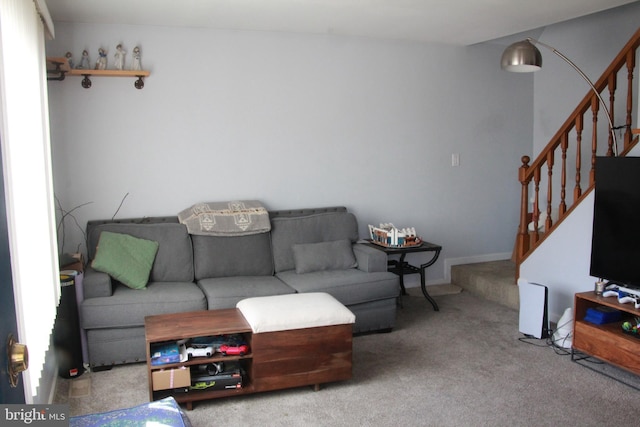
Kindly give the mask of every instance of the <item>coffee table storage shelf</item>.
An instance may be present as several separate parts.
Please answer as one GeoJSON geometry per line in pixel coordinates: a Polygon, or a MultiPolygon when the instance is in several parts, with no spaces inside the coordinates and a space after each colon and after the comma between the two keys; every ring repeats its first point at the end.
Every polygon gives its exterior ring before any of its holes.
{"type": "Polygon", "coordinates": [[[622,323],[640,316],[640,310],[635,308],[631,303],[619,303],[615,297],[607,297],[599,296],[590,291],[576,294],[574,305],[574,326],[573,349],[592,356],[634,373],[640,376],[640,339],[622,332],[622,323]],[[599,307],[609,307],[622,312],[622,320],[600,325],[591,323],[584,320],[588,308],[596,308],[599,307]]]}
{"type": "Polygon", "coordinates": [[[185,403],[188,409],[192,409],[192,402],[242,394],[253,391],[252,376],[252,335],[250,327],[240,312],[236,309],[219,310],[152,316],[145,317],[145,326],[147,361],[150,401],[161,399],[171,395],[180,403],[185,403]],[[194,365],[203,365],[218,362],[234,362],[238,360],[244,371],[242,388],[222,390],[190,390],[186,387],[162,390],[154,390],[154,373],[184,368],[189,369],[194,365]],[[195,357],[183,362],[151,366],[151,347],[155,344],[192,338],[231,334],[241,334],[249,346],[251,353],[240,356],[230,355],[224,356],[216,352],[212,357],[195,357]]]}
{"type": "MultiPolygon", "coordinates": [[[[352,323],[254,333],[239,308],[151,316],[145,317],[145,326],[149,395],[150,401],[161,399],[170,395],[190,410],[197,401],[304,386],[313,386],[317,391],[321,384],[350,379],[352,375],[352,323]],[[242,387],[228,390],[194,389],[188,387],[171,388],[163,390],[154,390],[154,372],[157,379],[159,371],[190,369],[191,366],[230,361],[238,361],[244,370],[242,387]],[[223,355],[216,353],[211,357],[195,357],[187,361],[162,365],[151,365],[151,345],[187,339],[240,333],[249,346],[249,353],[241,356],[223,355]]],[[[172,379],[180,379],[185,372],[174,372],[172,379]]],[[[168,374],[162,379],[165,389],[168,374]]]]}

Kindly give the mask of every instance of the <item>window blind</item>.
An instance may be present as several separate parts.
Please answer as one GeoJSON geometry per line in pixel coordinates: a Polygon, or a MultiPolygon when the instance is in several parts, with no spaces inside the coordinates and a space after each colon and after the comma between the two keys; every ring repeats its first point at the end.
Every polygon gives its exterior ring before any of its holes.
{"type": "Polygon", "coordinates": [[[53,191],[46,78],[45,34],[54,35],[44,0],[0,0],[0,124],[8,229],[19,340],[29,348],[29,368],[23,375],[26,403],[32,403],[35,396],[49,345],[60,294],[53,191]]]}

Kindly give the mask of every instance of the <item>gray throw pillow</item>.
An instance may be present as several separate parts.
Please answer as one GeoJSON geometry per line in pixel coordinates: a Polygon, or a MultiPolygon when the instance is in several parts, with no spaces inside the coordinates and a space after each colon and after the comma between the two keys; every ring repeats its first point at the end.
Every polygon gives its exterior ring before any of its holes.
{"type": "Polygon", "coordinates": [[[357,267],[357,262],[352,247],[352,242],[348,239],[316,243],[300,244],[294,244],[292,247],[296,273],[301,274],[317,271],[330,270],[343,270],[357,267]]]}

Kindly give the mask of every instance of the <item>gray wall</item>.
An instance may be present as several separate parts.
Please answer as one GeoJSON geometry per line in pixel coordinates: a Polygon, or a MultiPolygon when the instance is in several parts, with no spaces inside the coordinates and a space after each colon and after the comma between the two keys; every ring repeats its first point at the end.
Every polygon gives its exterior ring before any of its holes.
{"type": "MultiPolygon", "coordinates": [[[[142,91],[133,88],[133,79],[94,77],[92,89],[82,89],[79,76],[49,84],[56,195],[65,211],[89,202],[72,213],[82,229],[88,219],[111,218],[126,195],[117,218],[175,214],[197,202],[245,199],[260,199],[271,209],[345,205],[358,216],[362,238],[368,223],[392,222],[399,227],[414,226],[423,238],[445,246],[439,262],[427,272],[430,284],[445,281],[445,261],[502,258],[510,256],[516,233],[520,190],[516,175],[522,154],[531,154],[533,103],[533,77],[501,72],[498,62],[504,46],[488,44],[460,47],[333,36],[317,36],[166,27],[56,23],[56,39],[47,44],[47,55],[58,56],[71,50],[76,58],[87,47],[94,62],[100,45],[108,49],[111,63],[116,43],[122,42],[129,53],[138,42],[142,48],[142,66],[152,72],[142,91]],[[452,153],[460,154],[460,167],[451,167],[452,153]]],[[[75,251],[83,239],[72,218],[66,218],[64,252],[75,251]]],[[[416,254],[416,263],[425,260],[416,254]]]]}
{"type": "MultiPolygon", "coordinates": [[[[640,14],[640,3],[636,2],[625,6],[545,28],[538,39],[559,50],[571,60],[595,83],[629,39],[637,31],[640,14]]],[[[543,68],[534,74],[534,152],[537,153],[545,146],[581,100],[590,90],[589,86],[571,67],[550,51],[541,48],[543,59],[543,68]]],[[[626,69],[619,76],[619,85],[616,95],[615,115],[614,126],[623,125],[625,121],[626,99],[626,69]]],[[[585,121],[585,135],[583,139],[589,148],[590,138],[590,121],[585,121]]],[[[602,110],[598,120],[606,124],[606,118],[602,110]]],[[[610,100],[606,91],[603,97],[608,106],[610,100]]],[[[635,84],[638,82],[636,70],[635,84]]]]}

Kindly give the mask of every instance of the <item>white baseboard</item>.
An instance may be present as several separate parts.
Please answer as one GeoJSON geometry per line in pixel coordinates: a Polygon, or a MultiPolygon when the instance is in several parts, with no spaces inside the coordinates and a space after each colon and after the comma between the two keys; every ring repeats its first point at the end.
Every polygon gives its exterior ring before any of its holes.
{"type": "MultiPolygon", "coordinates": [[[[426,286],[434,285],[449,284],[451,283],[451,269],[452,265],[470,264],[485,262],[497,261],[511,259],[512,253],[508,252],[509,253],[497,253],[466,257],[452,258],[448,258],[444,260],[444,278],[429,280],[425,281],[426,286]]],[[[419,287],[420,285],[419,275],[405,275],[404,280],[405,288],[419,287]]]]}

